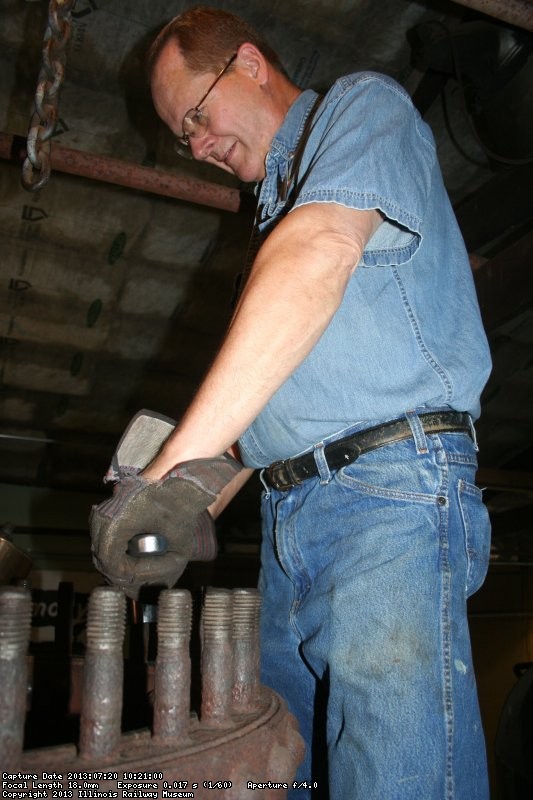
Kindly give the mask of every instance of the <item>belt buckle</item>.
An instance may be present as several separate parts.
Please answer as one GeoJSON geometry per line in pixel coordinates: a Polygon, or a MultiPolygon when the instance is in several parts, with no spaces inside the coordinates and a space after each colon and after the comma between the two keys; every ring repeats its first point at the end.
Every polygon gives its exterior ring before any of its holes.
{"type": "Polygon", "coordinates": [[[274,488],[281,491],[287,491],[297,484],[302,482],[296,479],[292,471],[291,465],[290,460],[282,460],[272,463],[268,469],[269,476],[274,488]]]}

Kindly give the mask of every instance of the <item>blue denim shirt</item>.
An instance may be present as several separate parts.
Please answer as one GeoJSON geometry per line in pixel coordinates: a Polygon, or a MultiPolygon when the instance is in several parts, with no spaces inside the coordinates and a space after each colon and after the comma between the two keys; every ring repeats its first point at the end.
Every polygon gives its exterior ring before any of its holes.
{"type": "MultiPolygon", "coordinates": [[[[266,162],[266,177],[259,188],[257,224],[262,240],[291,209],[310,203],[335,203],[355,209],[379,209],[385,219],[367,245],[360,262],[348,283],[343,302],[313,350],[275,394],[239,441],[245,465],[259,467],[303,452],[319,442],[336,438],[348,429],[373,425],[402,415],[407,411],[449,408],[469,412],[475,420],[479,414],[479,397],[490,371],[490,353],[481,322],[468,256],[440,174],[432,133],[421,118],[404,89],[387,76],[367,72],[341,77],[329,90],[315,114],[292,191],[285,201],[280,190],[289,173],[292,156],[317,95],[311,90],[303,92],[293,104],[272,143],[266,162]]],[[[301,279],[305,281],[305,252],[301,252],[301,279]]]]}

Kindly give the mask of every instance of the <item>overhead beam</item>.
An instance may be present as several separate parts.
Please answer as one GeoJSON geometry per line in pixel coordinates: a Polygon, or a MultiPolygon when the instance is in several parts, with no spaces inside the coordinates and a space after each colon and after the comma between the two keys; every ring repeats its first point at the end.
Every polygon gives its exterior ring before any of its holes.
{"type": "MultiPolygon", "coordinates": [[[[238,212],[241,205],[241,192],[237,189],[214,183],[176,175],[172,173],[123,161],[113,158],[72,149],[53,143],[51,147],[51,169],[65,173],[85,177],[90,179],[190,202],[232,212],[238,212]]],[[[0,133],[0,158],[21,163],[26,156],[25,139],[4,133],[0,133]]]]}
{"type": "Polygon", "coordinates": [[[533,4],[527,0],[453,0],[453,2],[488,15],[492,17],[508,23],[525,29],[529,31],[533,31],[533,4]]]}

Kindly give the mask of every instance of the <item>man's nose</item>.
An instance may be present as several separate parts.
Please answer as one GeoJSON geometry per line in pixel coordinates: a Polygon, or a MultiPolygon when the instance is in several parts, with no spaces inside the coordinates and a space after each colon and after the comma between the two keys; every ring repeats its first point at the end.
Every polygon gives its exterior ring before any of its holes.
{"type": "Polygon", "coordinates": [[[195,160],[207,160],[212,153],[214,142],[214,137],[207,133],[205,135],[191,138],[190,141],[190,145],[191,151],[195,160]]]}

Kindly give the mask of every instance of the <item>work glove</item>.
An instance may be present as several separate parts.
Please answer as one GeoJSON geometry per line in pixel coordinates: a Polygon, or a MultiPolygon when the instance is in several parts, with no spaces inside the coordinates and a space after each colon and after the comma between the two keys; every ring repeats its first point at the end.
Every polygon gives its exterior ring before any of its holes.
{"type": "Polygon", "coordinates": [[[113,584],[120,587],[130,597],[137,600],[141,586],[154,585],[170,587],[174,585],[190,560],[212,560],[216,555],[216,540],[214,523],[207,509],[224,487],[242,468],[238,461],[228,456],[188,461],[176,466],[160,481],[147,481],[139,473],[153,458],[174,427],[174,421],[143,410],[134,417],[118,445],[105,481],[117,481],[111,498],[92,508],[90,517],[91,547],[96,568],[113,584]],[[157,538],[163,545],[156,554],[142,553],[132,547],[136,538],[144,534],[157,534],[157,538]]]}

